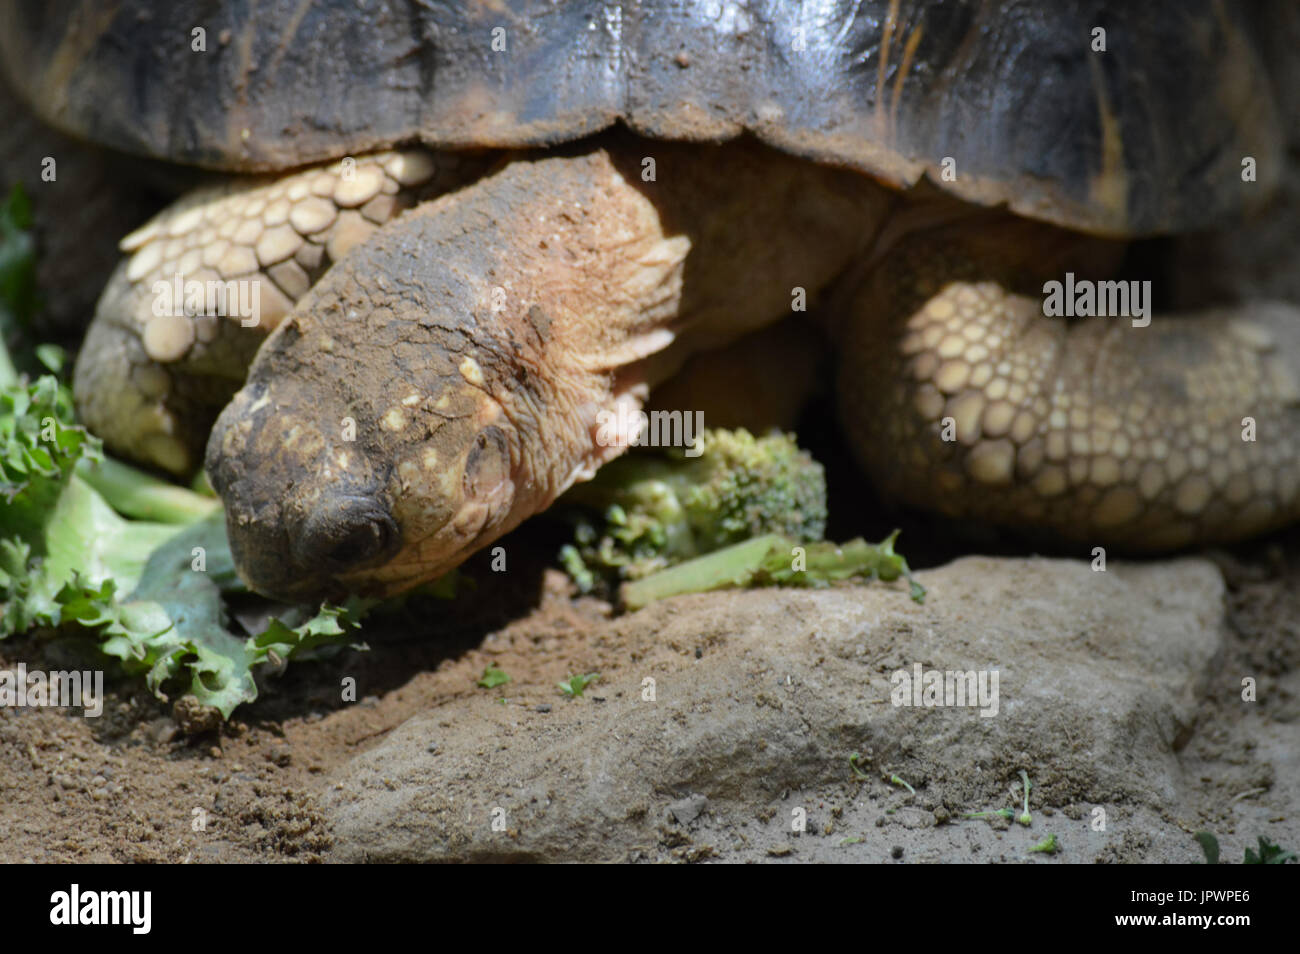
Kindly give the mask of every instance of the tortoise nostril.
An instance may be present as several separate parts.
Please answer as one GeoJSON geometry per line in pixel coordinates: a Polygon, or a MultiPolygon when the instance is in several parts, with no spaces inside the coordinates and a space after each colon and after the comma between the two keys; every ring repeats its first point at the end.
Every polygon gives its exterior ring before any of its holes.
{"type": "Polygon", "coordinates": [[[324,567],[331,572],[340,572],[381,561],[395,551],[400,541],[397,525],[380,502],[370,497],[348,496],[319,506],[299,524],[292,536],[292,549],[296,562],[305,568],[324,567]]]}
{"type": "Polygon", "coordinates": [[[380,522],[369,521],[352,529],[344,539],[330,550],[326,557],[328,562],[337,566],[350,566],[367,561],[384,550],[387,539],[387,526],[380,522]]]}

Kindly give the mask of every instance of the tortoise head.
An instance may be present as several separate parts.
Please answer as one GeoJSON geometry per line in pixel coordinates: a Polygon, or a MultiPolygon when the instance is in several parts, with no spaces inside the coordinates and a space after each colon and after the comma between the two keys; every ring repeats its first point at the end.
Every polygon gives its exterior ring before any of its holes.
{"type": "Polygon", "coordinates": [[[666,236],[654,207],[621,177],[603,150],[585,156],[515,163],[488,180],[405,213],[343,256],[261,345],[244,387],[222,413],[209,440],[206,467],[225,503],[229,536],[237,567],[250,587],[272,596],[300,599],[344,591],[386,595],[434,578],[539,510],[626,445],[626,433],[609,427],[608,412],[634,405],[646,393],[643,360],[674,337],[662,327],[677,312],[688,239],[666,236]]]}
{"type": "Polygon", "coordinates": [[[504,408],[487,389],[476,358],[427,342],[416,362],[409,347],[350,342],[346,367],[330,351],[314,350],[301,322],[290,322],[263,351],[248,382],[219,418],[208,447],[208,471],[226,506],[228,532],[237,568],[253,589],[282,599],[307,599],[350,591],[385,595],[435,577],[542,505],[518,493],[525,444],[504,408]]]}
{"type": "Polygon", "coordinates": [[[369,267],[366,250],[347,267],[333,270],[263,344],[243,388],[222,412],[209,439],[206,467],[226,507],[228,533],[237,568],[252,589],[277,598],[303,600],[349,592],[384,596],[433,579],[550,503],[603,451],[593,443],[599,409],[609,399],[609,376],[566,368],[503,330],[488,306],[431,302],[422,295],[418,308],[405,298],[409,290],[384,290],[395,271],[369,267]]]}

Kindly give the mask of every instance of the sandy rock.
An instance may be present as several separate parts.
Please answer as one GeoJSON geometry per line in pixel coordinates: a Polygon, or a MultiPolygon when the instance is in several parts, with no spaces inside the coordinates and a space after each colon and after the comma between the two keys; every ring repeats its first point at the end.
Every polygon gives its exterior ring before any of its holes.
{"type": "Polygon", "coordinates": [[[1069,861],[1131,858],[1134,825],[1175,828],[1166,808],[1185,784],[1177,753],[1192,733],[1197,703],[1222,642],[1224,585],[1217,568],[1200,558],[1149,564],[1111,564],[1105,573],[1073,560],[969,558],[920,575],[930,594],[920,607],[894,586],[710,594],[672,600],[609,622],[610,636],[628,648],[625,665],[604,671],[585,696],[544,713],[480,696],[457,699],[412,719],[335,774],[323,802],[336,838],[333,859],[401,861],[522,860],[904,860],[1020,858],[1049,832],[1057,833],[1069,861]],[[971,708],[893,705],[894,673],[931,670],[998,672],[996,715],[971,708]],[[1021,768],[1032,778],[1033,827],[961,819],[964,813],[1017,805],[1021,768]]]}

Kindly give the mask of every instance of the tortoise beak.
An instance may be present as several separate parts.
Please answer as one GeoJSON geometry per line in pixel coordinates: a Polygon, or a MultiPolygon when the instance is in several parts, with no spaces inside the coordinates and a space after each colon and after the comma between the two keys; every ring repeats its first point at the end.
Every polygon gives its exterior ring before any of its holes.
{"type": "Polygon", "coordinates": [[[302,568],[320,567],[336,575],[386,562],[401,548],[401,534],[388,509],[377,495],[342,494],[313,509],[300,519],[290,519],[288,523],[289,550],[295,564],[302,568]]]}
{"type": "Polygon", "coordinates": [[[243,389],[223,412],[212,432],[207,453],[207,470],[225,506],[227,533],[237,571],[252,590],[277,599],[303,601],[339,595],[355,586],[341,582],[347,575],[388,562],[401,548],[403,536],[385,482],[386,474],[373,472],[368,461],[349,444],[347,452],[331,442],[325,429],[290,403],[274,399],[260,386],[243,389]],[[340,457],[346,457],[350,466],[339,466],[340,457]]]}
{"type": "MultiPolygon", "coordinates": [[[[256,593],[287,602],[304,602],[339,597],[358,588],[355,581],[344,583],[346,575],[388,562],[401,547],[401,532],[380,495],[348,491],[318,501],[309,511],[287,503],[251,513],[237,505],[227,507],[227,533],[235,565],[242,579],[256,593]]],[[[238,499],[243,490],[237,487],[226,499],[238,499]]]]}

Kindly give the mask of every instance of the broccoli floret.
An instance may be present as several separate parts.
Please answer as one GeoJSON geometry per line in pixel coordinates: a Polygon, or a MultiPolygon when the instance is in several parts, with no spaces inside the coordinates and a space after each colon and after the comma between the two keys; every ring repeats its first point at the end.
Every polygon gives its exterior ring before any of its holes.
{"type": "Polygon", "coordinates": [[[607,464],[592,481],[576,486],[564,497],[575,525],[574,543],[564,548],[560,559],[584,593],[599,584],[638,579],[681,562],[757,536],[776,534],[798,541],[816,541],[823,536],[827,514],[824,468],[796,445],[793,436],[777,432],[758,438],[743,429],[705,431],[695,457],[696,448],[658,448],[635,450],[607,464]]]}

